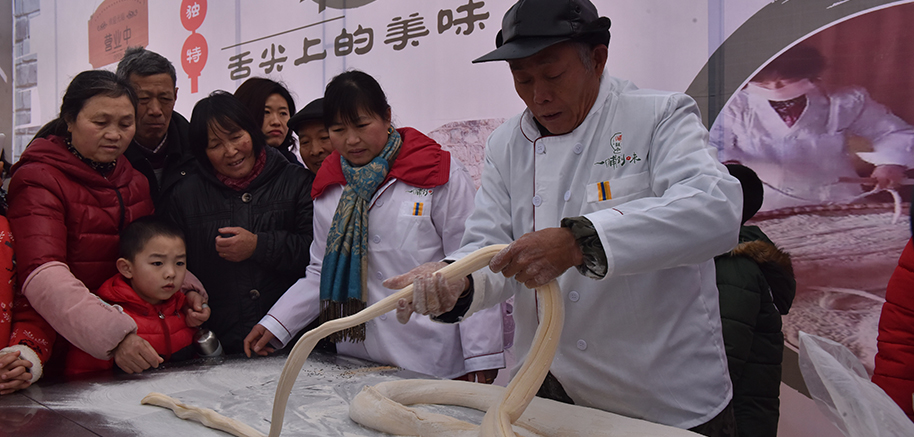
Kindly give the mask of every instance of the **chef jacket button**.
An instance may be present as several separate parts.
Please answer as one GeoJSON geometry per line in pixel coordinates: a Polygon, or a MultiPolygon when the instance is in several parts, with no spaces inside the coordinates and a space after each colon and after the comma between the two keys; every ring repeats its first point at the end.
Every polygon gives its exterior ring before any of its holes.
{"type": "Polygon", "coordinates": [[[387,319],[387,315],[385,314],[383,314],[379,316],[379,319],[383,321],[387,319]]]}
{"type": "Polygon", "coordinates": [[[535,152],[538,154],[545,154],[545,146],[541,144],[537,144],[535,148],[535,152]]]}
{"type": "Polygon", "coordinates": [[[582,351],[586,349],[587,348],[587,344],[586,341],[582,340],[578,340],[576,345],[578,349],[582,351]]]}
{"type": "Polygon", "coordinates": [[[244,203],[250,203],[252,199],[252,195],[249,193],[244,193],[241,198],[244,203]]]}
{"type": "Polygon", "coordinates": [[[532,199],[532,201],[533,205],[537,207],[541,206],[542,202],[542,198],[538,195],[535,195],[532,199]]]}
{"type": "Polygon", "coordinates": [[[249,293],[251,300],[257,300],[260,296],[260,292],[256,289],[252,289],[249,293]]]}
{"type": "Polygon", "coordinates": [[[382,280],[384,279],[383,276],[382,272],[379,271],[376,273],[377,279],[382,280]]]}
{"type": "Polygon", "coordinates": [[[580,155],[583,151],[584,147],[583,144],[579,143],[578,143],[574,146],[573,150],[575,154],[580,155]]]}
{"type": "Polygon", "coordinates": [[[380,243],[381,239],[381,237],[379,235],[375,235],[372,239],[373,242],[377,244],[378,243],[380,243]]]}
{"type": "Polygon", "coordinates": [[[568,298],[573,302],[577,302],[580,298],[580,296],[578,292],[576,291],[572,291],[568,294],[568,298]]]}
{"type": "Polygon", "coordinates": [[[383,200],[377,200],[375,203],[375,205],[379,207],[383,206],[384,203],[383,200]]]}
{"type": "Polygon", "coordinates": [[[564,195],[564,199],[566,202],[570,200],[571,196],[571,191],[569,190],[567,191],[566,191],[564,195]]]}

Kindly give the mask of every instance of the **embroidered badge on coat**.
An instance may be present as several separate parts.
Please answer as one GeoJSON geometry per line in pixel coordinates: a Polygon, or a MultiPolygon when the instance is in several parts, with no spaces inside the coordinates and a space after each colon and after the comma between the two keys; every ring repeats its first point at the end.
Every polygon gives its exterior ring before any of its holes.
{"type": "Polygon", "coordinates": [[[617,132],[611,136],[610,145],[613,151],[613,155],[601,161],[595,162],[594,165],[604,165],[608,167],[617,168],[622,167],[628,163],[633,163],[641,161],[641,158],[635,153],[628,155],[624,154],[622,149],[623,145],[622,140],[624,135],[620,132],[617,132]]]}
{"type": "Polygon", "coordinates": [[[433,194],[433,189],[421,188],[414,188],[407,191],[408,193],[413,194],[419,196],[427,196],[433,194]]]}

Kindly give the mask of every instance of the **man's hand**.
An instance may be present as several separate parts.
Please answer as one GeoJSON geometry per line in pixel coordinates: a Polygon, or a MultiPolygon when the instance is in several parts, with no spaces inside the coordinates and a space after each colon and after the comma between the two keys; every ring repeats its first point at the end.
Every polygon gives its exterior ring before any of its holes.
{"type": "Polygon", "coordinates": [[[493,272],[500,272],[507,278],[513,277],[527,287],[531,289],[544,285],[562,274],[568,269],[583,264],[583,254],[570,230],[566,228],[548,228],[525,234],[512,243],[493,257],[488,265],[493,272]]]}
{"type": "Polygon", "coordinates": [[[207,303],[202,295],[194,290],[190,292],[186,293],[185,308],[185,322],[188,327],[198,327],[210,317],[211,311],[207,303]]]}
{"type": "Polygon", "coordinates": [[[877,179],[877,188],[886,189],[898,188],[905,177],[906,166],[889,164],[889,165],[877,165],[871,174],[871,178],[877,179]]]}
{"type": "Polygon", "coordinates": [[[135,333],[131,333],[126,336],[114,350],[115,362],[123,371],[129,374],[135,373],[139,373],[151,367],[156,367],[164,361],[150,344],[135,333]]]}
{"type": "Polygon", "coordinates": [[[440,273],[434,273],[449,264],[442,262],[429,262],[421,265],[404,274],[390,278],[384,281],[383,285],[388,288],[397,290],[413,284],[413,299],[411,304],[405,299],[399,299],[396,311],[397,320],[403,324],[407,323],[413,312],[425,315],[430,314],[437,316],[453,309],[459,297],[469,286],[469,280],[465,278],[449,281],[440,273]]]}
{"type": "Polygon", "coordinates": [[[486,370],[471,372],[453,379],[460,380],[472,382],[476,382],[486,384],[492,384],[495,380],[498,373],[498,369],[489,369],[491,370],[486,370]]]}
{"type": "Polygon", "coordinates": [[[30,361],[20,358],[20,351],[16,351],[0,356],[0,395],[10,394],[18,390],[24,389],[30,386],[32,375],[29,371],[32,365],[30,361]]]}
{"type": "Polygon", "coordinates": [[[217,253],[223,258],[232,262],[241,262],[251,257],[256,249],[257,243],[257,235],[252,233],[241,227],[226,227],[217,229],[220,235],[216,237],[215,244],[217,253]],[[221,235],[231,235],[224,237],[221,235]]]}
{"type": "Polygon", "coordinates": [[[244,351],[247,357],[251,357],[251,351],[261,356],[265,356],[270,353],[274,352],[274,348],[269,345],[271,340],[272,340],[276,337],[261,324],[257,324],[244,339],[243,344],[244,351]]]}

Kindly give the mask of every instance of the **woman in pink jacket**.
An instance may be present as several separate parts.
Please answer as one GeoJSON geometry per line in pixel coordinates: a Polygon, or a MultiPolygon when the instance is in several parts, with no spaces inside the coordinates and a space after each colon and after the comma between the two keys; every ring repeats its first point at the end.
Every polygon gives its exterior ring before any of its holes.
{"type": "MultiPolygon", "coordinates": [[[[59,373],[57,356],[63,357],[71,344],[100,359],[114,358],[117,365],[127,373],[139,372],[160,363],[161,359],[147,342],[135,334],[137,324],[117,307],[108,305],[93,294],[103,281],[117,273],[115,263],[118,256],[118,232],[134,219],[154,213],[146,178],[133,169],[123,154],[134,135],[137,97],[130,85],[108,71],[94,70],[80,73],[71,81],[63,98],[59,117],[42,127],[14,167],[9,192],[9,218],[15,241],[18,276],[22,282],[22,291],[35,309],[60,334],[47,373],[59,373]]],[[[192,313],[202,311],[203,295],[191,292],[192,313]]]]}

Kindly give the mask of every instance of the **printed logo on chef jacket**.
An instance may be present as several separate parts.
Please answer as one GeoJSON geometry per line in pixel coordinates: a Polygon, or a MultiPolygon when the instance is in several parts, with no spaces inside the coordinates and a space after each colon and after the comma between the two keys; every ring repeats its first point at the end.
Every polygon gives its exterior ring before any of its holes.
{"type": "Polygon", "coordinates": [[[601,161],[595,162],[594,165],[604,165],[608,167],[617,168],[623,167],[627,164],[633,164],[642,160],[636,153],[634,153],[627,155],[623,152],[623,136],[622,132],[618,132],[613,134],[610,140],[610,145],[613,151],[613,155],[601,161]]]}

